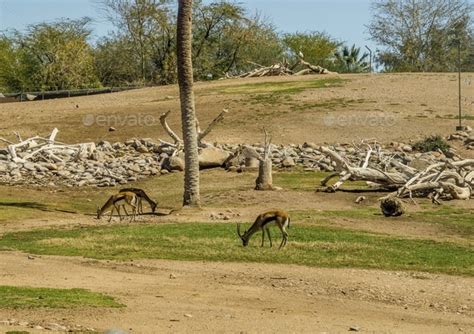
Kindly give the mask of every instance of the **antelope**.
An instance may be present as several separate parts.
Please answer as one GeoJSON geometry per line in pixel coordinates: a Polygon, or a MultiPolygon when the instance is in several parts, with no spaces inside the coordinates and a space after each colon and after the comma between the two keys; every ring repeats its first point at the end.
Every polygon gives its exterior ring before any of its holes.
{"type": "Polygon", "coordinates": [[[237,224],[237,233],[243,243],[244,247],[248,245],[249,241],[253,234],[254,234],[260,230],[262,231],[262,238],[261,247],[264,247],[265,230],[267,234],[270,242],[270,247],[272,247],[272,242],[269,228],[270,224],[275,224],[280,230],[282,234],[282,240],[279,249],[280,249],[286,245],[288,238],[288,234],[285,228],[290,226],[290,218],[287,212],[280,210],[275,210],[271,211],[268,211],[259,215],[256,219],[252,226],[242,234],[240,232],[240,224],[237,224]]]}
{"type": "Polygon", "coordinates": [[[132,207],[132,214],[131,221],[135,220],[135,217],[137,209],[138,199],[134,192],[122,192],[117,194],[110,196],[106,203],[102,207],[97,209],[97,219],[101,219],[101,217],[106,210],[112,206],[112,208],[108,222],[111,221],[114,209],[116,210],[121,220],[123,219],[120,213],[120,207],[123,206],[126,214],[129,215],[125,208],[125,205],[132,207]]]}
{"type": "Polygon", "coordinates": [[[139,188],[123,188],[125,189],[120,189],[119,193],[130,192],[134,193],[137,197],[138,201],[138,212],[139,214],[143,214],[142,201],[143,199],[146,200],[149,204],[153,213],[155,212],[157,205],[157,203],[148,197],[148,196],[145,192],[145,191],[139,188]]]}

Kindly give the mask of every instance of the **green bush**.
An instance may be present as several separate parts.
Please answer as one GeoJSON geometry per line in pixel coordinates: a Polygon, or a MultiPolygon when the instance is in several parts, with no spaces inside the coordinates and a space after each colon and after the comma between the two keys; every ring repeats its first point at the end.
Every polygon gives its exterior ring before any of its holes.
{"type": "Polygon", "coordinates": [[[437,151],[439,150],[443,152],[443,153],[448,151],[450,147],[450,146],[444,139],[444,138],[439,135],[433,135],[428,137],[427,137],[420,141],[414,144],[413,147],[416,150],[423,152],[437,151]]]}

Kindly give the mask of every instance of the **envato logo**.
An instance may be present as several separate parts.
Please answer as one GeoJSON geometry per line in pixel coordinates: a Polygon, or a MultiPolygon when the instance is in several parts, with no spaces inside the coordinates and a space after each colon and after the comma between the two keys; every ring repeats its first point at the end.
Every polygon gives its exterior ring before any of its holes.
{"type": "Polygon", "coordinates": [[[131,115],[100,115],[86,114],[82,119],[83,125],[87,126],[91,126],[95,125],[100,126],[153,126],[158,123],[154,116],[150,115],[137,114],[131,115]]]}
{"type": "Polygon", "coordinates": [[[331,127],[340,127],[359,126],[382,127],[391,127],[395,125],[396,119],[395,115],[391,114],[373,113],[369,113],[364,115],[335,115],[331,114],[324,116],[323,121],[326,126],[331,127]]]}

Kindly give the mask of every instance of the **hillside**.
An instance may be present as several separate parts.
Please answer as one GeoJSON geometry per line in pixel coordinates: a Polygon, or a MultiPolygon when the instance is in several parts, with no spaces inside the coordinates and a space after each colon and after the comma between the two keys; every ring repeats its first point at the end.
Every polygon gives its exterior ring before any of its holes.
{"type": "MultiPolygon", "coordinates": [[[[196,83],[195,88],[197,113],[202,126],[211,120],[225,107],[230,111],[223,122],[207,137],[211,141],[238,143],[251,143],[260,141],[262,137],[261,128],[264,124],[271,132],[276,143],[331,142],[349,142],[364,138],[374,138],[383,142],[412,140],[434,133],[445,135],[454,131],[458,111],[457,74],[431,74],[372,74],[261,78],[228,80],[196,83]]],[[[0,104],[0,116],[3,120],[0,129],[0,136],[13,138],[12,131],[18,131],[24,136],[49,133],[54,126],[60,129],[58,139],[67,142],[97,141],[103,139],[111,141],[121,141],[134,137],[144,137],[169,140],[159,124],[159,116],[170,109],[169,124],[180,133],[180,121],[178,91],[177,86],[173,85],[109,94],[33,102],[0,104]],[[115,127],[118,131],[108,132],[109,126],[115,127]]],[[[474,125],[474,100],[473,73],[464,74],[463,85],[463,108],[466,116],[465,125],[474,125]]]]}

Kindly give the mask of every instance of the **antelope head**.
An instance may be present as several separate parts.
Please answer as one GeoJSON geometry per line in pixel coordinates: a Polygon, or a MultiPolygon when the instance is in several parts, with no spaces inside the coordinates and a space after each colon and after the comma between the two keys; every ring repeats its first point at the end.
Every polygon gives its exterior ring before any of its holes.
{"type": "Polygon", "coordinates": [[[240,229],[240,224],[237,224],[237,233],[241,240],[242,240],[243,244],[244,247],[248,245],[249,240],[250,239],[246,238],[247,231],[244,232],[244,234],[241,234],[240,229]]]}

